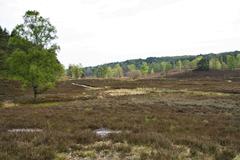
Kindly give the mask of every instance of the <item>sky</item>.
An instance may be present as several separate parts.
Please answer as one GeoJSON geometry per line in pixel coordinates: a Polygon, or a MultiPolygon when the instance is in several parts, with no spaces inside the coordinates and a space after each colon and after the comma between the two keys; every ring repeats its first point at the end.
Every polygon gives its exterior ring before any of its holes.
{"type": "Polygon", "coordinates": [[[213,53],[240,50],[240,0],[66,0],[0,0],[0,25],[7,28],[10,31],[18,24],[24,23],[22,17],[27,10],[38,10],[42,16],[50,19],[50,21],[57,29],[58,40],[57,41],[61,48],[58,54],[58,58],[66,67],[70,64],[81,64],[84,66],[93,66],[105,63],[140,58],[183,55],[191,55],[213,53]]]}

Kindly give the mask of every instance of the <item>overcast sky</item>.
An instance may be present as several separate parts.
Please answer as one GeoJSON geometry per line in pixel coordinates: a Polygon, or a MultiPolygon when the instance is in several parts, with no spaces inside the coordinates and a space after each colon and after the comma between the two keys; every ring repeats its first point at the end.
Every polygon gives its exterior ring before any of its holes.
{"type": "Polygon", "coordinates": [[[22,17],[26,10],[38,10],[43,17],[48,17],[53,25],[55,25],[58,31],[58,43],[61,47],[61,51],[58,54],[58,58],[64,65],[81,63],[85,66],[96,65],[109,62],[126,60],[136,58],[144,58],[152,56],[168,56],[194,54],[240,50],[240,0],[0,0],[0,25],[10,30],[14,28],[16,24],[22,23],[22,17]]]}

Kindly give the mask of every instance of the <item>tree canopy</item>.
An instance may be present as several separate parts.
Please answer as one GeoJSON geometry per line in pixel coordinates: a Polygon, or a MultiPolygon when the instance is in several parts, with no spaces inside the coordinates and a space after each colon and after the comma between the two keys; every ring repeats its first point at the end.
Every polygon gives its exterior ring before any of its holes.
{"type": "MultiPolygon", "coordinates": [[[[138,77],[142,75],[159,73],[163,73],[163,75],[167,75],[169,71],[173,70],[181,72],[183,71],[198,70],[206,71],[211,70],[224,70],[228,69],[233,70],[240,68],[240,51],[235,51],[233,52],[226,52],[218,54],[211,54],[192,56],[186,56],[164,57],[150,57],[146,59],[137,59],[129,60],[122,62],[111,63],[97,66],[93,67],[88,67],[84,68],[85,72],[87,76],[98,75],[97,77],[105,77],[98,74],[96,74],[102,70],[99,68],[109,68],[114,69],[116,65],[121,67],[124,76],[133,77],[138,77]]],[[[116,77],[113,73],[113,77],[116,77]]]]}
{"type": "Polygon", "coordinates": [[[62,75],[63,71],[63,67],[57,59],[56,54],[57,48],[53,41],[57,38],[56,34],[56,30],[54,26],[52,26],[48,19],[46,19],[40,16],[39,12],[35,11],[27,11],[23,17],[24,23],[16,26],[12,33],[12,36],[9,40],[9,44],[13,49],[13,51],[7,60],[8,67],[10,75],[16,79],[20,80],[24,86],[31,86],[33,90],[34,94],[34,98],[36,98],[37,94],[46,89],[53,86],[58,78],[62,75]]]}
{"type": "Polygon", "coordinates": [[[77,79],[83,77],[84,74],[82,65],[80,64],[78,65],[70,64],[66,72],[67,72],[67,75],[73,79],[77,79]]]}
{"type": "Polygon", "coordinates": [[[14,30],[13,31],[14,36],[20,37],[28,41],[37,46],[44,48],[48,48],[55,47],[54,41],[57,37],[56,32],[57,32],[55,28],[49,21],[49,19],[45,18],[42,17],[38,11],[29,11],[31,10],[27,11],[23,17],[24,23],[16,26],[14,30]]]}

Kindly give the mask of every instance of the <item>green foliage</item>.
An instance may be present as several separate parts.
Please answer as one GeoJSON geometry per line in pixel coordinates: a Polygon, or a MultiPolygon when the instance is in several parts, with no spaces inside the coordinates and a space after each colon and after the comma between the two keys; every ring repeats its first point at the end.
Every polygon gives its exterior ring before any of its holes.
{"type": "Polygon", "coordinates": [[[223,70],[228,69],[228,67],[223,58],[223,56],[222,56],[220,57],[219,57],[221,65],[221,69],[223,70]]]}
{"type": "Polygon", "coordinates": [[[182,64],[184,69],[186,69],[184,70],[190,69],[190,61],[188,60],[183,60],[182,64]]]}
{"type": "Polygon", "coordinates": [[[69,65],[68,69],[67,70],[67,76],[68,76],[74,79],[77,79],[83,76],[84,72],[83,71],[82,65],[80,64],[78,65],[69,65]]]}
{"type": "Polygon", "coordinates": [[[96,77],[106,78],[107,74],[107,67],[105,66],[100,66],[96,68],[94,72],[96,77]]]}
{"type": "Polygon", "coordinates": [[[166,75],[171,68],[172,70],[172,64],[169,62],[162,62],[160,63],[161,69],[161,71],[166,75]]]}
{"type": "MultiPolygon", "coordinates": [[[[203,58],[203,56],[199,56],[197,57],[193,60],[191,61],[190,66],[191,64],[191,69],[196,69],[200,67],[199,64],[204,64],[204,60],[200,63],[199,63],[203,58]]],[[[204,69],[204,66],[203,67],[204,69]]]]}
{"type": "Polygon", "coordinates": [[[98,66],[94,67],[88,67],[84,68],[84,69],[87,74],[87,76],[90,76],[95,75],[96,71],[99,67],[103,66],[107,67],[111,67],[114,73],[114,69],[115,65],[119,64],[121,66],[123,73],[123,75],[127,75],[127,76],[131,75],[131,73],[133,70],[136,74],[135,70],[141,70],[143,63],[147,63],[149,68],[148,71],[149,72],[153,70],[154,73],[161,72],[165,74],[171,70],[172,69],[178,69],[179,71],[184,70],[199,70],[203,69],[205,70],[210,68],[208,67],[215,69],[221,69],[222,70],[230,68],[228,67],[227,56],[231,55],[235,57],[235,66],[234,68],[238,67],[239,69],[240,65],[240,54],[239,50],[234,52],[226,52],[218,54],[210,54],[194,56],[187,56],[165,57],[152,57],[145,59],[139,59],[129,60],[122,62],[111,63],[98,66]],[[212,60],[210,59],[214,57],[218,59],[218,61],[212,60]],[[212,63],[210,64],[206,64],[205,62],[212,63]],[[206,60],[201,61],[204,57],[205,59],[206,60]],[[200,66],[202,64],[205,66],[200,66]]]}
{"type": "Polygon", "coordinates": [[[176,64],[177,69],[181,72],[183,67],[182,61],[180,60],[178,60],[176,64]]]}
{"type": "Polygon", "coordinates": [[[161,69],[161,71],[165,73],[166,73],[166,70],[167,62],[162,62],[160,63],[161,69]]]}
{"type": "Polygon", "coordinates": [[[113,68],[109,66],[108,67],[106,66],[98,66],[98,67],[93,69],[93,73],[95,77],[106,78],[112,78],[117,76],[117,68],[113,68]]]}
{"type": "Polygon", "coordinates": [[[37,46],[41,46],[43,48],[51,48],[51,47],[55,48],[57,46],[52,42],[57,38],[56,34],[56,30],[54,26],[50,23],[48,19],[41,17],[38,11],[27,11],[23,17],[24,21],[24,23],[16,26],[14,30],[13,31],[13,35],[16,37],[20,37],[37,46]]]}
{"type": "Polygon", "coordinates": [[[119,78],[123,77],[123,71],[122,67],[118,64],[116,64],[113,69],[113,76],[119,78]]]}
{"type": "Polygon", "coordinates": [[[239,53],[236,57],[237,65],[238,68],[240,68],[240,55],[239,53]]]}
{"type": "Polygon", "coordinates": [[[10,36],[7,31],[6,29],[2,29],[0,25],[0,76],[4,74],[6,71],[6,67],[5,62],[7,58],[9,55],[9,49],[7,43],[8,45],[8,40],[10,36]]]}
{"type": "Polygon", "coordinates": [[[201,59],[197,64],[197,69],[195,70],[204,71],[208,71],[209,69],[209,62],[208,58],[204,57],[205,58],[201,58],[201,59]]]}
{"type": "Polygon", "coordinates": [[[151,64],[151,68],[153,68],[154,72],[160,72],[161,71],[161,67],[160,63],[156,62],[155,62],[151,64]]]}
{"type": "Polygon", "coordinates": [[[113,69],[111,67],[107,67],[106,76],[108,78],[113,78],[114,74],[113,69]]]}
{"type": "Polygon", "coordinates": [[[227,55],[227,61],[228,69],[232,70],[236,69],[237,65],[237,58],[236,60],[235,56],[231,55],[227,55]]]}
{"type": "Polygon", "coordinates": [[[148,74],[149,70],[149,67],[147,63],[145,62],[144,61],[140,69],[142,74],[144,75],[148,74]]]}
{"type": "Polygon", "coordinates": [[[128,69],[127,76],[133,79],[137,79],[137,78],[141,77],[142,74],[141,71],[136,68],[135,64],[131,64],[127,66],[128,69]]]}
{"type": "Polygon", "coordinates": [[[34,98],[36,98],[37,94],[54,85],[56,81],[63,73],[63,68],[57,59],[56,52],[59,47],[52,41],[57,38],[56,33],[55,27],[51,25],[47,18],[45,19],[39,15],[39,12],[35,11],[27,11],[24,16],[24,23],[16,26],[12,33],[12,36],[9,40],[9,46],[13,51],[11,55],[7,60],[8,72],[10,76],[21,81],[24,86],[32,87],[34,94],[34,98]]]}
{"type": "Polygon", "coordinates": [[[8,59],[7,62],[9,68],[9,72],[11,76],[16,79],[21,81],[22,82],[24,86],[31,86],[36,94],[50,87],[54,86],[56,80],[62,75],[63,71],[62,65],[57,61],[55,54],[51,53],[46,50],[33,47],[26,52],[21,50],[15,50],[8,59]]]}
{"type": "Polygon", "coordinates": [[[222,64],[221,63],[217,57],[212,57],[209,61],[209,69],[212,70],[221,70],[222,68],[222,64]]]}
{"type": "Polygon", "coordinates": [[[135,64],[131,64],[127,66],[128,70],[131,71],[135,71],[136,69],[136,68],[135,64]]]}
{"type": "Polygon", "coordinates": [[[6,29],[2,29],[1,25],[0,27],[0,48],[4,50],[7,50],[7,45],[9,37],[8,31],[6,29]]]}

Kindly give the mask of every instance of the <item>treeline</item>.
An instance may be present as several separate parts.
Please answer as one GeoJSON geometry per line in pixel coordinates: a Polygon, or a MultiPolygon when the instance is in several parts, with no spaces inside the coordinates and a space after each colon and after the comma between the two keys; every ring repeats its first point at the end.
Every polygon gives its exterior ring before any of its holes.
{"type": "Polygon", "coordinates": [[[67,70],[68,76],[76,78],[83,77],[91,77],[108,78],[112,78],[127,77],[136,78],[147,75],[156,73],[160,73],[161,75],[166,76],[169,72],[173,71],[177,72],[196,71],[196,70],[200,71],[217,70],[235,70],[240,68],[240,51],[235,51],[233,52],[228,52],[217,54],[212,54],[192,56],[186,56],[164,57],[152,57],[145,59],[128,60],[123,62],[119,62],[106,64],[93,67],[89,67],[83,68],[79,65],[74,65],[81,71],[79,76],[73,76],[75,71],[71,71],[71,64],[67,70]]]}

